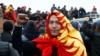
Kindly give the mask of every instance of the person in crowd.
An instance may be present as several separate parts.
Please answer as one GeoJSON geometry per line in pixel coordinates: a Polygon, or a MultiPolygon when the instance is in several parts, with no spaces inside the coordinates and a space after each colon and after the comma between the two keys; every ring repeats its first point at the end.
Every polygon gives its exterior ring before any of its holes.
{"type": "Polygon", "coordinates": [[[40,16],[35,16],[34,20],[34,24],[35,24],[37,30],[40,28],[42,21],[40,18],[42,17],[40,16]]]}
{"type": "Polygon", "coordinates": [[[57,9],[59,11],[61,11],[61,9],[59,5],[57,9]]]}
{"type": "Polygon", "coordinates": [[[6,7],[4,3],[1,3],[0,5],[2,9],[3,14],[4,13],[6,9],[6,7]]]}
{"type": "Polygon", "coordinates": [[[21,9],[22,10],[20,7],[17,7],[16,12],[17,16],[19,13],[22,13],[21,9]]]}
{"type": "Polygon", "coordinates": [[[25,13],[26,15],[26,6],[22,6],[21,9],[21,13],[25,13]]]}
{"type": "MultiPolygon", "coordinates": [[[[83,30],[82,30],[85,35],[89,37],[90,41],[90,44],[87,44],[91,46],[91,48],[89,52],[90,52],[90,56],[99,56],[100,55],[99,51],[100,51],[99,45],[100,47],[99,41],[100,43],[99,39],[100,40],[99,36],[100,38],[100,30],[99,32],[100,26],[100,20],[96,21],[98,22],[93,23],[92,28],[89,27],[88,29],[86,26],[83,26],[83,30]]],[[[87,23],[90,21],[85,21],[84,25],[86,25],[86,22],[87,23]]],[[[88,25],[90,24],[87,24],[87,26],[88,25]]]]}
{"type": "Polygon", "coordinates": [[[82,18],[86,16],[86,12],[84,8],[80,7],[79,12],[79,18],[82,18]]]}
{"type": "Polygon", "coordinates": [[[75,8],[73,12],[72,11],[72,15],[74,18],[78,18],[78,11],[76,7],[75,8]]]}
{"type": "MultiPolygon", "coordinates": [[[[29,41],[29,42],[38,37],[40,34],[39,30],[37,30],[34,23],[34,21],[28,21],[25,27],[24,27],[23,34],[24,35],[25,39],[22,39],[23,40],[23,42],[28,42],[29,41]],[[25,40],[25,39],[27,39],[25,40]]],[[[33,56],[34,50],[33,47],[30,46],[30,45],[26,45],[26,46],[24,45],[24,49],[23,49],[23,56],[33,56]],[[28,48],[26,48],[27,46],[28,48]]]]}
{"type": "Polygon", "coordinates": [[[93,24],[93,28],[91,29],[85,29],[83,32],[90,38],[91,42],[91,54],[90,52],[91,56],[99,56],[100,55],[99,51],[100,53],[100,47],[99,49],[100,43],[99,45],[100,40],[99,42],[100,38],[99,39],[100,36],[100,20],[99,20],[93,24]]]}
{"type": "MultiPolygon", "coordinates": [[[[31,45],[33,46],[32,49],[33,47],[36,55],[36,51],[39,56],[40,53],[40,56],[87,56],[86,50],[84,45],[83,42],[83,41],[78,31],[72,27],[72,26],[69,20],[61,13],[56,10],[53,10],[51,14],[48,14],[47,18],[46,19],[46,32],[43,36],[36,38],[32,40],[32,43],[27,42],[27,45],[31,45]]],[[[22,20],[22,19],[18,17],[15,26],[12,37],[12,40],[14,48],[15,48],[19,51],[20,55],[22,50],[21,48],[22,44],[21,34],[23,23],[25,23],[29,20],[28,19],[27,17],[23,18],[26,20],[22,20]]],[[[24,14],[20,14],[17,16],[26,15],[24,14]]],[[[25,47],[24,45],[23,49],[25,47]]],[[[24,44],[25,46],[25,43],[24,44]]]]}
{"type": "Polygon", "coordinates": [[[28,8],[27,12],[26,10],[26,13],[30,19],[31,14],[32,16],[31,8],[28,8]]]}
{"type": "Polygon", "coordinates": [[[43,14],[41,14],[43,18],[43,20],[45,20],[47,16],[48,15],[44,12],[41,13],[43,14]]]}
{"type": "Polygon", "coordinates": [[[51,11],[51,13],[49,13],[46,19],[46,33],[42,36],[33,40],[33,44],[34,42],[36,43],[36,47],[40,49],[42,52],[41,56],[42,55],[43,56],[87,56],[86,50],[84,45],[83,42],[83,41],[79,32],[80,31],[78,31],[73,27],[68,19],[69,18],[66,18],[63,14],[56,10],[52,10],[54,11],[51,11]]]}
{"type": "Polygon", "coordinates": [[[57,11],[57,8],[54,3],[53,6],[52,5],[51,10],[55,10],[56,9],[57,11]]]}
{"type": "Polygon", "coordinates": [[[0,56],[20,56],[17,50],[13,48],[12,43],[11,44],[12,38],[11,34],[13,27],[13,25],[11,21],[5,21],[3,24],[3,32],[1,33],[0,40],[0,56]]]}
{"type": "Polygon", "coordinates": [[[66,8],[66,6],[65,4],[61,10],[62,13],[67,17],[68,17],[68,12],[66,8]]]}
{"type": "Polygon", "coordinates": [[[0,41],[0,56],[20,56],[17,50],[13,48],[11,43],[2,41],[0,41]]]}
{"type": "Polygon", "coordinates": [[[13,46],[15,49],[17,49],[20,55],[22,56],[35,56],[36,54],[37,56],[41,56],[41,51],[36,48],[35,43],[32,42],[33,39],[37,38],[41,34],[37,33],[37,30],[34,28],[35,26],[34,26],[34,23],[32,21],[31,22],[30,21],[28,22],[29,19],[28,19],[27,14],[22,14],[20,13],[18,14],[17,20],[15,24],[15,26],[13,31],[13,34],[12,34],[12,44],[13,44],[13,46]],[[26,28],[24,28],[24,31],[23,31],[26,38],[29,40],[24,41],[22,40],[22,26],[24,26],[26,24],[27,27],[26,28]],[[28,23],[27,22],[28,22],[28,23]],[[33,35],[32,35],[33,34],[33,35]]]}
{"type": "Polygon", "coordinates": [[[97,13],[97,9],[94,5],[92,11],[92,12],[97,13]]]}
{"type": "Polygon", "coordinates": [[[35,23],[34,25],[34,21],[30,21],[28,22],[27,22],[26,26],[24,28],[23,33],[25,37],[29,40],[31,40],[39,36],[40,34],[40,33],[36,28],[35,23]]]}
{"type": "Polygon", "coordinates": [[[73,18],[72,13],[74,10],[72,6],[68,13],[69,19],[72,20],[73,18]]]}
{"type": "Polygon", "coordinates": [[[16,13],[12,5],[9,5],[6,9],[4,15],[4,19],[11,20],[13,20],[15,23],[16,19],[16,13]]]}
{"type": "Polygon", "coordinates": [[[7,21],[3,23],[3,32],[1,34],[1,38],[0,36],[1,41],[7,42],[11,42],[12,40],[11,31],[12,33],[13,27],[13,23],[11,21],[7,21]]]}

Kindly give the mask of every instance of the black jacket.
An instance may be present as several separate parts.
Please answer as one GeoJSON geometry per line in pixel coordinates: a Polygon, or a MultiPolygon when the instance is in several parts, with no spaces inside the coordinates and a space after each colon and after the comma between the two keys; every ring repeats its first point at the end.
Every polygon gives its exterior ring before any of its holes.
{"type": "Polygon", "coordinates": [[[11,42],[12,38],[11,33],[6,31],[5,31],[1,33],[1,38],[0,36],[1,41],[10,42],[11,42]]]}
{"type": "Polygon", "coordinates": [[[16,52],[18,51],[13,48],[11,43],[7,42],[0,41],[0,56],[19,56],[18,52],[16,52]]]}
{"type": "Polygon", "coordinates": [[[89,37],[90,41],[90,44],[87,45],[90,45],[91,50],[90,51],[90,56],[100,56],[100,32],[96,32],[92,30],[94,29],[91,29],[87,23],[88,22],[84,22],[84,25],[82,27],[84,28],[82,30],[85,35],[89,37]],[[87,24],[88,27],[86,27],[87,24]]]}
{"type": "Polygon", "coordinates": [[[32,56],[35,54],[39,56],[41,56],[40,53],[41,53],[40,50],[39,51],[36,47],[36,44],[31,41],[22,41],[22,37],[21,39],[22,33],[22,27],[15,27],[12,35],[12,43],[14,48],[17,49],[21,56],[32,56]],[[23,55],[22,54],[23,52],[23,55]]]}
{"type": "Polygon", "coordinates": [[[95,32],[94,37],[91,42],[92,45],[92,49],[90,50],[92,50],[91,54],[93,55],[90,56],[100,56],[100,32],[95,32]]]}

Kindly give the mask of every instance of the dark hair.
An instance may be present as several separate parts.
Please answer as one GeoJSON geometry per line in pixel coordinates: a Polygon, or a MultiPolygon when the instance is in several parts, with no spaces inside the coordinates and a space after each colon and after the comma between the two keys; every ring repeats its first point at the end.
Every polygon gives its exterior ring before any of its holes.
{"type": "Polygon", "coordinates": [[[25,37],[29,40],[31,40],[39,36],[40,33],[39,32],[36,28],[34,22],[35,21],[29,21],[26,25],[24,30],[23,33],[25,37]]]}
{"type": "Polygon", "coordinates": [[[29,21],[26,25],[27,29],[31,30],[29,29],[35,29],[36,31],[34,21],[29,21]]]}
{"type": "Polygon", "coordinates": [[[13,29],[13,25],[11,21],[7,21],[5,22],[4,22],[3,26],[3,30],[6,31],[11,31],[13,29]]]}

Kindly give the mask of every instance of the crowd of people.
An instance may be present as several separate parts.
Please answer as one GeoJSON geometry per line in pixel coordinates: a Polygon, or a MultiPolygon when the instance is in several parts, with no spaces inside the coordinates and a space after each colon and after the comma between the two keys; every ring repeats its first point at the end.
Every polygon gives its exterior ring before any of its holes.
{"type": "MultiPolygon", "coordinates": [[[[60,11],[70,19],[75,18],[81,18],[85,17],[86,13],[87,13],[85,9],[82,7],[79,8],[79,10],[76,6],[75,8],[73,7],[72,7],[68,10],[65,4],[62,8],[59,6],[57,7],[54,3],[51,8],[51,10],[55,9],[59,11],[60,11]]],[[[11,4],[12,9],[10,8],[12,10],[15,10],[17,15],[19,13],[24,13],[28,14],[29,17],[33,17],[37,15],[42,17],[44,20],[46,16],[48,12],[49,11],[42,12],[39,10],[38,10],[34,13],[32,12],[32,8],[28,8],[25,6],[17,7],[17,9],[14,9],[13,4],[12,6],[11,4]]],[[[3,3],[1,3],[0,6],[1,6],[0,9],[1,10],[3,11],[0,11],[0,16],[2,16],[2,14],[1,14],[2,12],[5,17],[4,17],[6,20],[7,16],[5,15],[5,9],[6,11],[7,12],[7,9],[10,5],[8,6],[7,6],[3,3]]],[[[94,5],[93,8],[91,11],[92,12],[97,12],[97,9],[94,5]]],[[[6,13],[7,15],[8,13],[6,13]]],[[[8,17],[8,19],[9,19],[9,18],[8,17]]],[[[32,20],[33,20],[33,19],[32,18],[32,20]]]]}
{"type": "MultiPolygon", "coordinates": [[[[63,8],[60,8],[60,6],[56,7],[54,3],[52,7],[50,12],[43,12],[37,11],[36,13],[32,13],[30,7],[26,12],[26,6],[18,7],[15,11],[13,5],[9,5],[7,8],[3,3],[1,3],[0,12],[0,18],[4,19],[11,20],[15,23],[14,24],[10,21],[8,21],[4,22],[3,27],[3,32],[1,32],[0,41],[0,56],[99,56],[100,54],[100,47],[99,49],[100,43],[99,45],[100,39],[99,41],[100,33],[100,22],[99,20],[93,24],[89,23],[89,19],[86,19],[83,23],[81,27],[80,26],[78,22],[74,21],[71,22],[70,20],[74,17],[75,18],[82,18],[86,16],[86,12],[84,8],[81,7],[79,10],[76,7],[75,10],[72,6],[71,9],[68,11],[65,4],[63,8]]],[[[96,12],[97,9],[94,7],[95,9],[94,8],[93,12],[96,12]]]]}

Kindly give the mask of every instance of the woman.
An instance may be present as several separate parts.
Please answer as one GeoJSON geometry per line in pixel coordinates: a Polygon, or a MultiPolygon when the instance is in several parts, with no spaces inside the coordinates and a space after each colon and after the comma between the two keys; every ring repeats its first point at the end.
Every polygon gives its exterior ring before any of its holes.
{"type": "Polygon", "coordinates": [[[46,19],[46,32],[42,37],[34,39],[33,42],[37,43],[36,47],[37,45],[37,49],[38,47],[41,51],[42,49],[42,56],[87,56],[86,50],[82,39],[80,33],[74,28],[72,26],[69,20],[61,13],[55,10],[51,11],[51,13],[49,13],[46,19]]]}

